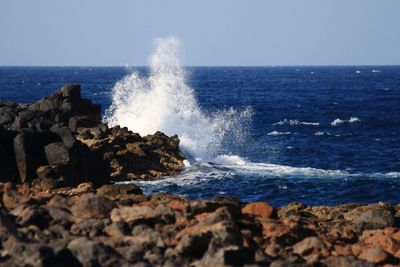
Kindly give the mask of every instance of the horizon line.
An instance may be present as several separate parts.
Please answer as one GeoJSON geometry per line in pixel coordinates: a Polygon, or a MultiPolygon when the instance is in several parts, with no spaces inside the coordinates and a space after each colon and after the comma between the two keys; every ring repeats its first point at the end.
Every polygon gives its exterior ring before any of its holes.
{"type": "MultiPolygon", "coordinates": [[[[247,67],[251,68],[252,67],[256,68],[269,67],[376,67],[393,67],[400,66],[400,63],[398,64],[344,64],[308,65],[182,65],[182,67],[187,68],[195,67],[220,68],[224,68],[233,67],[231,68],[240,67],[247,67]]],[[[0,68],[14,67],[16,68],[20,67],[21,68],[49,67],[48,68],[52,67],[57,68],[87,68],[127,68],[148,68],[148,65],[0,65],[0,68]]]]}

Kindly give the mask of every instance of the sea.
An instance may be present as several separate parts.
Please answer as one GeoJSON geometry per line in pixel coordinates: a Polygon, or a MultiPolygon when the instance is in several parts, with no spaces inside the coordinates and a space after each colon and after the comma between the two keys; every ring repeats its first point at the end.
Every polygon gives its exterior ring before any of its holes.
{"type": "Polygon", "coordinates": [[[343,203],[364,203],[385,202],[398,205],[400,200],[400,66],[252,67],[182,67],[178,64],[153,60],[148,67],[0,67],[0,99],[31,103],[51,94],[65,83],[79,83],[82,87],[82,96],[102,105],[103,120],[112,126],[118,124],[144,135],[160,130],[170,135],[177,134],[181,141],[180,146],[187,159],[186,166],[180,175],[159,180],[135,182],[147,193],[169,193],[197,199],[211,199],[218,196],[238,198],[243,201],[265,201],[275,206],[283,206],[295,201],[308,205],[335,205],[343,203]]]}

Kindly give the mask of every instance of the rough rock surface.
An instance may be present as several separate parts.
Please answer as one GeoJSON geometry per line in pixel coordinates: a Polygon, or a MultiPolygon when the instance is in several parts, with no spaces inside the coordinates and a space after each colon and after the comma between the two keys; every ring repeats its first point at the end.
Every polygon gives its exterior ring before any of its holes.
{"type": "Polygon", "coordinates": [[[179,140],[177,136],[169,137],[160,132],[143,137],[119,126],[110,128],[100,120],[100,106],[92,104],[90,100],[81,98],[81,90],[80,85],[69,84],[64,86],[51,95],[33,104],[22,104],[0,101],[0,182],[12,181],[18,183],[33,183],[42,190],[49,190],[64,186],[75,186],[83,182],[91,182],[97,186],[112,181],[119,181],[139,179],[155,179],[163,176],[176,174],[182,169],[184,157],[179,150],[179,140]]]}
{"type": "Polygon", "coordinates": [[[400,207],[385,204],[325,206],[307,207],[297,202],[277,209],[263,202],[243,203],[233,198],[216,198],[212,200],[190,200],[174,195],[159,195],[145,196],[137,186],[130,184],[105,185],[98,188],[88,182],[73,188],[54,189],[46,192],[38,191],[36,187],[8,183],[0,185],[0,266],[377,266],[395,266],[400,264],[400,234],[399,221],[400,207]]]}

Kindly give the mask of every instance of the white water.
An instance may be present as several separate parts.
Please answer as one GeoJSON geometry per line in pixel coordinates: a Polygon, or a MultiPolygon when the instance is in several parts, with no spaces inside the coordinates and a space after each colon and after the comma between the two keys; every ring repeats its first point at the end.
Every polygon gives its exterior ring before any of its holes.
{"type": "MultiPolygon", "coordinates": [[[[195,161],[185,161],[185,168],[179,178],[172,177],[157,181],[136,182],[149,192],[154,189],[153,185],[159,185],[159,189],[166,188],[170,185],[191,185],[217,179],[227,179],[239,176],[249,176],[291,178],[301,177],[306,178],[340,178],[366,176],[371,177],[387,177],[396,178],[400,177],[398,173],[355,174],[340,170],[330,170],[302,167],[294,167],[274,164],[250,162],[237,155],[231,155],[223,146],[226,139],[233,139],[233,142],[242,141],[245,132],[244,125],[251,119],[252,111],[249,107],[241,111],[230,108],[212,113],[208,113],[200,108],[193,90],[186,82],[185,73],[179,62],[179,42],[175,37],[157,40],[155,51],[149,60],[150,70],[149,76],[140,76],[138,72],[134,72],[124,78],[115,85],[112,91],[112,104],[106,112],[104,119],[111,126],[118,125],[125,126],[141,135],[152,134],[157,131],[161,131],[169,135],[177,134],[181,141],[180,147],[188,158],[195,161]]],[[[306,122],[285,119],[273,125],[298,125],[319,126],[320,122],[306,122]]],[[[352,117],[347,120],[336,119],[330,125],[337,126],[347,123],[361,122],[358,118],[352,117]]],[[[290,134],[290,132],[282,132],[275,131],[268,134],[270,135],[290,134]]],[[[329,132],[316,132],[315,135],[329,135],[329,132]]]]}
{"type": "Polygon", "coordinates": [[[242,125],[251,119],[252,111],[249,107],[241,111],[231,108],[215,112],[211,114],[206,113],[200,108],[193,90],[186,83],[184,71],[180,64],[179,56],[180,44],[176,38],[157,39],[155,50],[149,60],[150,72],[149,77],[141,77],[138,72],[134,72],[124,78],[115,85],[112,91],[112,104],[106,112],[104,119],[111,126],[117,125],[126,126],[131,130],[142,135],[152,134],[159,130],[169,135],[177,134],[181,140],[180,147],[187,156],[198,161],[210,161],[220,153],[224,139],[228,137],[240,141],[244,132],[242,125]]]}

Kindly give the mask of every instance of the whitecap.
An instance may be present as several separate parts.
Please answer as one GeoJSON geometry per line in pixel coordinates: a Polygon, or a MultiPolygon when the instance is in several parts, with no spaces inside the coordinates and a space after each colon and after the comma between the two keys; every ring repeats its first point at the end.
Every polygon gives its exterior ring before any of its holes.
{"type": "Polygon", "coordinates": [[[351,123],[360,122],[361,120],[359,118],[355,117],[351,117],[348,122],[351,123]]]}
{"type": "Polygon", "coordinates": [[[284,135],[288,135],[292,133],[290,132],[283,132],[273,131],[269,133],[266,135],[273,136],[284,135]]]}
{"type": "Polygon", "coordinates": [[[346,123],[357,123],[362,121],[357,117],[350,117],[350,119],[346,120],[344,120],[337,118],[333,121],[331,123],[332,126],[338,126],[342,125],[346,123]]]}
{"type": "Polygon", "coordinates": [[[332,126],[338,126],[344,123],[344,120],[342,120],[338,118],[333,121],[331,123],[332,126]]]}
{"type": "Polygon", "coordinates": [[[321,124],[318,122],[308,122],[296,120],[292,120],[284,119],[282,120],[272,124],[273,125],[304,125],[317,126],[321,124]]]}

